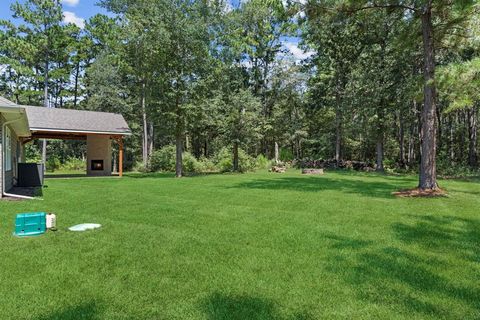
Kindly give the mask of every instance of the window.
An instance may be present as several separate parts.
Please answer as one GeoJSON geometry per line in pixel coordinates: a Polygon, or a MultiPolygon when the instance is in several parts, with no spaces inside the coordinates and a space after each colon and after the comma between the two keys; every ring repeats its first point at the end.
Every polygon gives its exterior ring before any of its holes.
{"type": "Polygon", "coordinates": [[[11,132],[9,128],[7,127],[6,126],[5,133],[5,171],[11,171],[12,169],[12,153],[11,136],[11,132]]]}

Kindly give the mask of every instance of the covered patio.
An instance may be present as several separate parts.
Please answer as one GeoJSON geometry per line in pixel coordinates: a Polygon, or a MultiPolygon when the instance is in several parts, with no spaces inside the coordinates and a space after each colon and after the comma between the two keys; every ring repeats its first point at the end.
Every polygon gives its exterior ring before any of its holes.
{"type": "Polygon", "coordinates": [[[124,145],[123,140],[124,136],[132,134],[122,115],[110,113],[79,110],[61,109],[26,106],[25,108],[29,123],[31,136],[21,142],[24,144],[36,139],[84,140],[87,144],[87,155],[86,168],[87,176],[108,176],[112,174],[112,142],[118,143],[118,174],[121,178],[123,171],[124,145]]]}
{"type": "Polygon", "coordinates": [[[35,140],[42,139],[78,140],[86,141],[86,176],[111,176],[113,171],[113,149],[112,142],[118,144],[118,176],[122,177],[124,160],[124,137],[132,134],[128,125],[121,114],[81,110],[65,109],[18,105],[0,96],[0,122],[2,126],[1,162],[2,166],[2,191],[1,196],[10,196],[21,195],[22,191],[32,192],[28,188],[37,187],[43,183],[44,171],[40,165],[26,163],[24,148],[25,144],[35,140]]]}

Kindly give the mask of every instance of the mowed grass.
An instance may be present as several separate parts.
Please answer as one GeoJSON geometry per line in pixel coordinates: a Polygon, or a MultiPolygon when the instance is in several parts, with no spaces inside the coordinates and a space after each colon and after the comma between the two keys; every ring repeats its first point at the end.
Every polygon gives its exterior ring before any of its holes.
{"type": "Polygon", "coordinates": [[[480,187],[478,181],[441,181],[441,185],[449,191],[449,197],[431,199],[393,198],[391,191],[415,186],[416,178],[353,173],[329,172],[324,176],[303,176],[295,170],[284,174],[255,173],[240,175],[214,175],[177,179],[167,174],[144,175],[132,174],[122,178],[49,179],[46,183],[43,201],[0,202],[0,319],[345,319],[479,319],[480,315],[480,187]],[[59,231],[38,237],[20,239],[12,236],[15,213],[47,210],[57,214],[59,231]],[[67,231],[68,226],[86,222],[100,223],[104,226],[99,230],[77,233],[67,231]]]}

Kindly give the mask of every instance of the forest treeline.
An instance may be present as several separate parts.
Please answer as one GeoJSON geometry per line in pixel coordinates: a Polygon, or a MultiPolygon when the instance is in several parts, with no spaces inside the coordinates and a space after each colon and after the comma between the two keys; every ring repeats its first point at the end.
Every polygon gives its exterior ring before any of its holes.
{"type": "MultiPolygon", "coordinates": [[[[237,7],[224,0],[100,0],[99,4],[110,13],[92,16],[82,27],[62,23],[61,0],[26,0],[11,6],[12,20],[0,22],[0,93],[19,104],[123,113],[134,134],[127,140],[127,163],[147,168],[158,150],[175,145],[177,177],[182,175],[182,156],[186,151],[198,159],[213,159],[228,148],[231,153],[231,170],[240,170],[239,155],[274,157],[276,143],[280,146],[281,160],[310,159],[356,160],[371,163],[379,172],[388,168],[420,171],[419,187],[426,189],[436,188],[437,167],[442,171],[476,170],[478,163],[477,136],[480,101],[480,21],[477,1],[390,0],[386,1],[321,0],[300,1],[258,0],[242,1],[237,7]]],[[[48,157],[81,158],[86,150],[80,143],[58,141],[47,144],[48,157]]],[[[39,143],[28,148],[32,154],[41,151],[39,143]]]]}

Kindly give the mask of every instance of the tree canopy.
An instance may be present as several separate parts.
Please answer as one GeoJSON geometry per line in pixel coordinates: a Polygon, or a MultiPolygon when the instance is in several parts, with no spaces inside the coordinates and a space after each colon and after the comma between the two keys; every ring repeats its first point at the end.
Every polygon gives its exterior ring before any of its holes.
{"type": "MultiPolygon", "coordinates": [[[[453,1],[409,0],[387,1],[316,0],[306,1],[243,1],[236,7],[226,0],[204,1],[174,0],[101,0],[98,4],[110,12],[109,16],[98,14],[89,19],[84,28],[62,23],[62,8],[59,0],[29,0],[16,3],[10,7],[13,21],[0,21],[0,93],[20,104],[114,112],[123,114],[134,132],[127,144],[127,166],[148,168],[154,152],[167,146],[175,145],[177,177],[184,175],[184,155],[198,159],[215,159],[228,147],[232,156],[231,170],[238,171],[241,156],[274,158],[277,144],[283,161],[332,160],[339,168],[347,160],[363,161],[381,172],[387,170],[407,170],[419,172],[419,188],[437,189],[437,170],[448,175],[453,170],[477,170],[477,131],[479,100],[479,5],[475,0],[453,1]]],[[[55,142],[47,147],[51,158],[83,157],[85,150],[73,142],[55,142]]]]}

